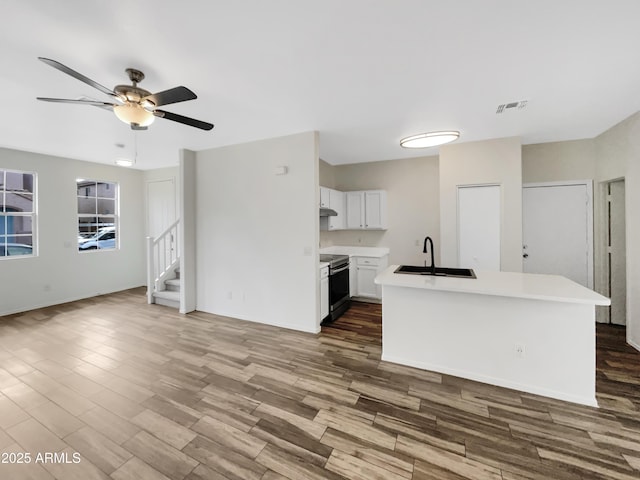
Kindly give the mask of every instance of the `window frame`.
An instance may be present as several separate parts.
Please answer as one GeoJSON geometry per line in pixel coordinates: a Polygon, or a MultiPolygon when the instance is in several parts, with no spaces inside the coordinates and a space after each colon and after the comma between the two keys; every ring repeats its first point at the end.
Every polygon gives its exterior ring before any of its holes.
{"type": "Polygon", "coordinates": [[[95,239],[96,244],[95,248],[88,248],[84,249],[80,248],[81,243],[78,240],[78,253],[81,254],[88,252],[107,252],[116,250],[120,250],[120,185],[117,181],[96,180],[92,178],[76,178],[76,234],[79,240],[81,233],[81,228],[83,223],[80,219],[95,218],[94,226],[95,230],[86,242],[91,241],[95,239]],[[114,228],[115,238],[114,247],[100,247],[98,236],[103,235],[101,228],[114,228]],[[81,213],[81,208],[79,198],[89,198],[95,200],[95,211],[90,213],[81,213]],[[113,200],[114,206],[112,213],[100,213],[99,200],[113,200]],[[107,185],[106,189],[113,187],[114,189],[113,197],[98,196],[99,185],[107,185]],[[90,184],[94,184],[96,188],[95,196],[88,196],[91,188],[90,184]],[[100,221],[108,218],[113,218],[113,223],[100,221]],[[86,182],[89,185],[81,185],[86,182]],[[82,189],[84,195],[80,194],[82,189]]]}
{"type": "MultiPolygon", "coordinates": [[[[10,236],[6,231],[0,238],[4,238],[4,241],[0,241],[0,247],[5,255],[0,255],[0,261],[33,258],[38,256],[38,177],[37,172],[33,171],[18,170],[11,168],[0,167],[0,174],[2,177],[0,180],[0,216],[3,220],[7,217],[27,217],[31,219],[31,234],[12,234],[11,236],[18,237],[31,237],[31,254],[8,255],[9,243],[6,238],[10,236]],[[31,176],[32,189],[31,193],[32,197],[31,202],[32,207],[30,212],[16,211],[8,211],[6,203],[7,194],[16,192],[17,191],[7,189],[7,173],[31,176]]],[[[29,244],[19,244],[23,246],[29,244]]]]}

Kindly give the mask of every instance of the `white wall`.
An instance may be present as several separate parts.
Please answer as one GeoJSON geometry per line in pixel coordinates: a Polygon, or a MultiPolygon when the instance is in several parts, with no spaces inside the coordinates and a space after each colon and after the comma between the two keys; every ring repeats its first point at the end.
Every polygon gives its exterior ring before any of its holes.
{"type": "Polygon", "coordinates": [[[195,185],[196,193],[197,310],[310,332],[318,332],[319,271],[317,267],[319,237],[318,197],[318,137],[316,131],[197,152],[195,185]],[[275,175],[276,166],[288,166],[287,175],[275,175]]]}
{"type": "MultiPolygon", "coordinates": [[[[626,207],[627,289],[627,341],[640,351],[640,217],[637,213],[640,206],[640,111],[600,135],[595,139],[597,163],[597,180],[600,188],[603,182],[625,177],[626,207]]],[[[596,214],[598,218],[602,218],[604,214],[602,204],[596,214]]]]}
{"type": "Polygon", "coordinates": [[[197,269],[196,232],[197,228],[196,221],[196,153],[190,150],[182,149],[180,153],[180,160],[179,173],[180,182],[179,190],[183,192],[179,210],[180,224],[179,232],[182,240],[180,264],[181,289],[180,294],[180,313],[187,313],[193,311],[197,308],[197,269]]]}
{"type": "Polygon", "coordinates": [[[501,139],[440,146],[440,233],[441,265],[451,267],[457,266],[458,260],[457,249],[458,245],[457,232],[457,187],[461,185],[501,184],[502,205],[501,220],[501,271],[522,272],[522,176],[521,145],[519,137],[501,139]]]}
{"type": "Polygon", "coordinates": [[[144,285],[145,280],[143,176],[141,171],[8,149],[0,149],[0,168],[36,172],[38,189],[38,256],[31,258],[7,259],[0,260],[0,315],[24,311],[144,285]],[[77,199],[76,178],[83,178],[117,182],[120,188],[120,249],[80,253],[77,249],[77,199]]]}
{"type": "Polygon", "coordinates": [[[548,182],[590,179],[596,178],[596,156],[595,141],[591,139],[569,141],[527,145],[522,145],[522,175],[523,183],[548,182]]]}
{"type": "MultiPolygon", "coordinates": [[[[426,257],[422,252],[424,237],[430,236],[437,241],[440,235],[439,220],[439,201],[438,156],[424,157],[334,166],[329,174],[321,169],[321,180],[330,180],[332,172],[334,176],[334,187],[341,191],[380,189],[387,191],[388,214],[388,229],[384,231],[370,231],[354,230],[321,232],[321,246],[340,245],[373,246],[389,247],[390,251],[389,264],[423,264],[426,257]]],[[[436,263],[438,263],[439,245],[435,241],[436,263]]],[[[331,184],[321,182],[321,185],[331,187],[331,184]]]]}
{"type": "Polygon", "coordinates": [[[320,185],[330,188],[335,189],[336,180],[335,177],[335,171],[337,167],[333,166],[321,159],[319,161],[319,181],[320,185]]]}

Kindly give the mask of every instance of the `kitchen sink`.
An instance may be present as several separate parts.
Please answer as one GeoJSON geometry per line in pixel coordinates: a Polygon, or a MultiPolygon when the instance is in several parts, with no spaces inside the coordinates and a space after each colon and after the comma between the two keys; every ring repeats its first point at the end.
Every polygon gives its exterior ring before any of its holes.
{"type": "Polygon", "coordinates": [[[473,270],[474,269],[458,268],[436,267],[433,270],[431,267],[423,266],[401,265],[393,272],[396,273],[405,274],[438,276],[464,278],[477,278],[473,270]]]}

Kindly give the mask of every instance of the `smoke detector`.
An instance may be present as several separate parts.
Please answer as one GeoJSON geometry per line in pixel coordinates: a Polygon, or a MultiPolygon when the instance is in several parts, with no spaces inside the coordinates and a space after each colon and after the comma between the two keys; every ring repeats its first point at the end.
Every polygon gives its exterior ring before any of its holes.
{"type": "Polygon", "coordinates": [[[501,104],[497,107],[496,114],[501,114],[505,112],[510,111],[520,110],[526,107],[528,100],[522,100],[520,101],[512,102],[501,104]]]}

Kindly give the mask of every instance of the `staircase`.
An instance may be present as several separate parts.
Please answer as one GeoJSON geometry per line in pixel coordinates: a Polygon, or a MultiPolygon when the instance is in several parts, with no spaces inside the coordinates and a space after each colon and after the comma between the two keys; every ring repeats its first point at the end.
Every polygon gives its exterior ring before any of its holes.
{"type": "Polygon", "coordinates": [[[154,303],[179,309],[180,307],[180,293],[181,287],[180,272],[179,267],[173,271],[175,276],[176,277],[164,279],[164,289],[160,289],[154,292],[153,293],[154,303]]]}
{"type": "Polygon", "coordinates": [[[154,303],[180,309],[180,292],[181,288],[180,267],[179,220],[178,219],[156,238],[147,237],[147,293],[148,303],[154,303]]]}

